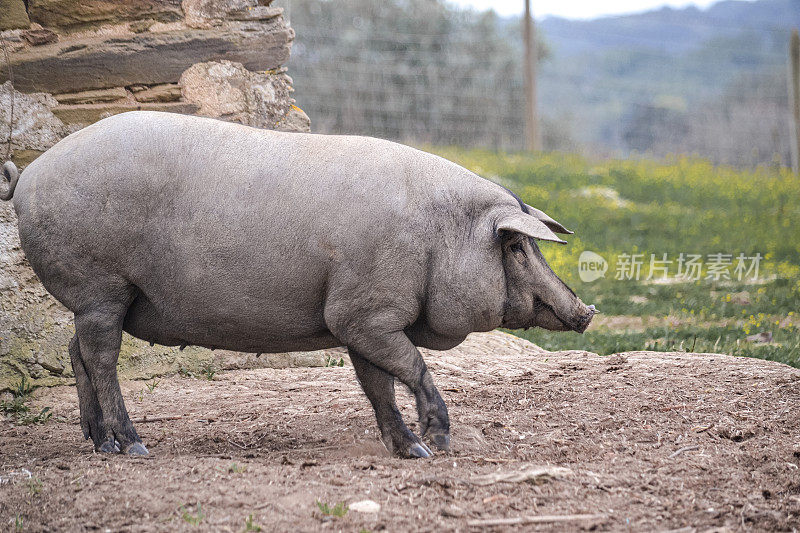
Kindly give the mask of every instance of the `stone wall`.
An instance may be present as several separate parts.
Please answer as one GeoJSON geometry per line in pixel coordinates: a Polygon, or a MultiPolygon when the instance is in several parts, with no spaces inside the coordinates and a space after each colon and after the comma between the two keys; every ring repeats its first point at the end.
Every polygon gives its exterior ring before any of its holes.
{"type": "MultiPolygon", "coordinates": [[[[1,32],[10,50],[15,90],[28,94],[37,94],[37,115],[42,111],[39,103],[48,107],[46,132],[41,121],[31,124],[19,119],[14,132],[15,162],[22,167],[49,146],[26,142],[33,136],[56,139],[109,115],[131,110],[155,110],[220,117],[262,127],[295,131],[309,131],[309,119],[291,99],[292,82],[283,66],[289,58],[294,32],[283,19],[282,8],[269,6],[270,0],[103,0],[27,0],[8,0],[0,0],[0,28],[12,28],[1,32]],[[225,114],[225,106],[203,100],[217,89],[228,107],[236,110],[225,114]],[[198,73],[214,72],[214,79],[198,80],[198,73]],[[206,91],[197,90],[197,84],[205,85],[206,91]],[[233,85],[240,90],[225,90],[233,85]]],[[[0,114],[0,133],[8,127],[8,107],[4,105],[0,114]]],[[[9,78],[9,66],[0,59],[0,84],[9,78]]]]}
{"type": "MultiPolygon", "coordinates": [[[[13,160],[21,168],[66,135],[104,117],[131,110],[154,110],[210,116],[263,128],[308,132],[310,119],[294,105],[292,83],[284,65],[289,58],[294,33],[283,18],[282,9],[270,6],[271,0],[31,0],[0,0],[0,30],[8,47],[14,78],[14,103],[13,160]]],[[[72,376],[66,346],[74,331],[71,314],[46,293],[21,252],[12,204],[0,201],[0,391],[11,388],[24,375],[37,384],[60,383],[72,376]]],[[[191,348],[183,350],[148,345],[125,335],[120,363],[122,373],[132,378],[179,370],[195,373],[206,367],[222,368],[264,366],[319,365],[326,361],[322,353],[266,355],[259,358],[251,355],[191,348]]],[[[5,154],[12,91],[7,64],[0,54],[0,153],[5,154]]]]}

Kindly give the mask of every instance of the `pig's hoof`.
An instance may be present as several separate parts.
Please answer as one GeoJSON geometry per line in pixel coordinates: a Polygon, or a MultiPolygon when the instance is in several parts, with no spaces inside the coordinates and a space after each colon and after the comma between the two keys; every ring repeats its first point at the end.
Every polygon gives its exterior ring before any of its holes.
{"type": "Polygon", "coordinates": [[[129,446],[125,449],[125,453],[131,456],[140,456],[144,457],[149,455],[147,448],[140,442],[135,442],[129,446]]]}
{"type": "Polygon", "coordinates": [[[441,433],[430,435],[431,441],[436,448],[443,451],[449,451],[450,447],[450,437],[448,434],[441,433]]]}
{"type": "Polygon", "coordinates": [[[117,442],[113,439],[110,439],[103,442],[100,446],[96,448],[96,451],[102,453],[119,453],[120,449],[117,442]]]}
{"type": "Polygon", "coordinates": [[[415,443],[410,447],[409,452],[409,456],[413,457],[422,458],[428,458],[432,456],[432,453],[428,447],[423,443],[415,443]]]}

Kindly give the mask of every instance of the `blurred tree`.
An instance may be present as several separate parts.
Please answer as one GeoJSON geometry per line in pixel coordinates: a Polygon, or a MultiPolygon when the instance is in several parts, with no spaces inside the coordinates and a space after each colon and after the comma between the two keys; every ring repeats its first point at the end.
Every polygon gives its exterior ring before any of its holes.
{"type": "MultiPolygon", "coordinates": [[[[323,132],[368,134],[386,138],[426,143],[513,148],[522,147],[524,124],[524,99],[522,73],[523,52],[519,25],[510,25],[494,13],[458,10],[441,0],[406,0],[329,2],[317,0],[292,0],[289,15],[297,36],[290,64],[298,103],[312,118],[312,129],[323,132]]],[[[546,57],[546,47],[538,46],[540,58],[546,57]]]]}
{"type": "Polygon", "coordinates": [[[787,165],[790,160],[790,141],[784,132],[788,130],[789,102],[784,88],[787,84],[785,69],[774,69],[755,73],[741,74],[729,84],[720,97],[710,98],[682,109],[680,105],[669,105],[664,100],[646,105],[636,106],[624,122],[624,140],[628,149],[656,156],[661,156],[671,153],[691,153],[700,154],[717,162],[743,166],[752,166],[766,162],[787,165]]]}

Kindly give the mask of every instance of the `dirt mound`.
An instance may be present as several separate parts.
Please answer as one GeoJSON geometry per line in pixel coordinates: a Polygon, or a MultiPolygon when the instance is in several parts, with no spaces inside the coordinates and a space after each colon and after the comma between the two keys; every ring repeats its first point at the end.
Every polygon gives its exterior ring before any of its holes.
{"type": "MultiPolygon", "coordinates": [[[[237,370],[215,375],[213,381],[176,376],[161,379],[151,392],[142,380],[122,383],[127,404],[152,455],[147,460],[94,454],[80,435],[75,391],[69,386],[38,390],[35,404],[54,408],[54,418],[42,426],[20,427],[0,422],[0,523],[12,528],[18,516],[26,531],[94,529],[164,531],[203,529],[218,531],[242,531],[249,516],[266,530],[468,530],[480,520],[577,515],[596,516],[525,526],[540,529],[659,530],[791,530],[800,524],[800,370],[761,360],[704,354],[634,352],[605,357],[583,352],[548,353],[519,339],[496,333],[473,336],[456,350],[425,355],[450,410],[453,424],[453,451],[427,460],[401,460],[389,457],[378,441],[372,411],[349,367],[237,370]],[[351,503],[368,499],[381,504],[379,513],[348,512],[341,518],[326,517],[315,503],[351,503]],[[517,481],[499,481],[491,474],[516,474],[517,481]]],[[[415,419],[411,398],[403,394],[399,402],[407,422],[415,419]]]]}

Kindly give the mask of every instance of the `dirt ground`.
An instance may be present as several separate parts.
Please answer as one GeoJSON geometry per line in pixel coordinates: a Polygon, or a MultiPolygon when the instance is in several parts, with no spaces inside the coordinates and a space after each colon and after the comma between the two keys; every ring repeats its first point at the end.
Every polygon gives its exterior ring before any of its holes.
{"type": "MultiPolygon", "coordinates": [[[[453,450],[425,461],[390,458],[378,440],[372,412],[349,367],[240,370],[216,374],[212,381],[178,376],[161,378],[151,392],[143,380],[122,383],[127,405],[152,456],[145,459],[95,454],[80,433],[75,388],[38,389],[34,404],[53,407],[54,417],[44,425],[23,427],[0,422],[0,529],[15,530],[15,520],[26,531],[245,531],[248,517],[265,531],[469,531],[487,527],[474,521],[585,514],[595,517],[521,526],[524,530],[739,531],[793,531],[800,526],[800,371],[774,362],[717,355],[633,352],[604,358],[584,352],[549,353],[519,339],[494,333],[474,336],[456,350],[425,355],[452,415],[453,450]],[[338,518],[323,515],[315,502],[350,504],[367,498],[381,504],[378,513],[349,512],[338,518]],[[495,481],[485,475],[526,472],[531,467],[560,467],[549,476],[530,481],[495,481]]],[[[415,420],[411,399],[405,394],[399,400],[407,422],[415,420]]]]}

